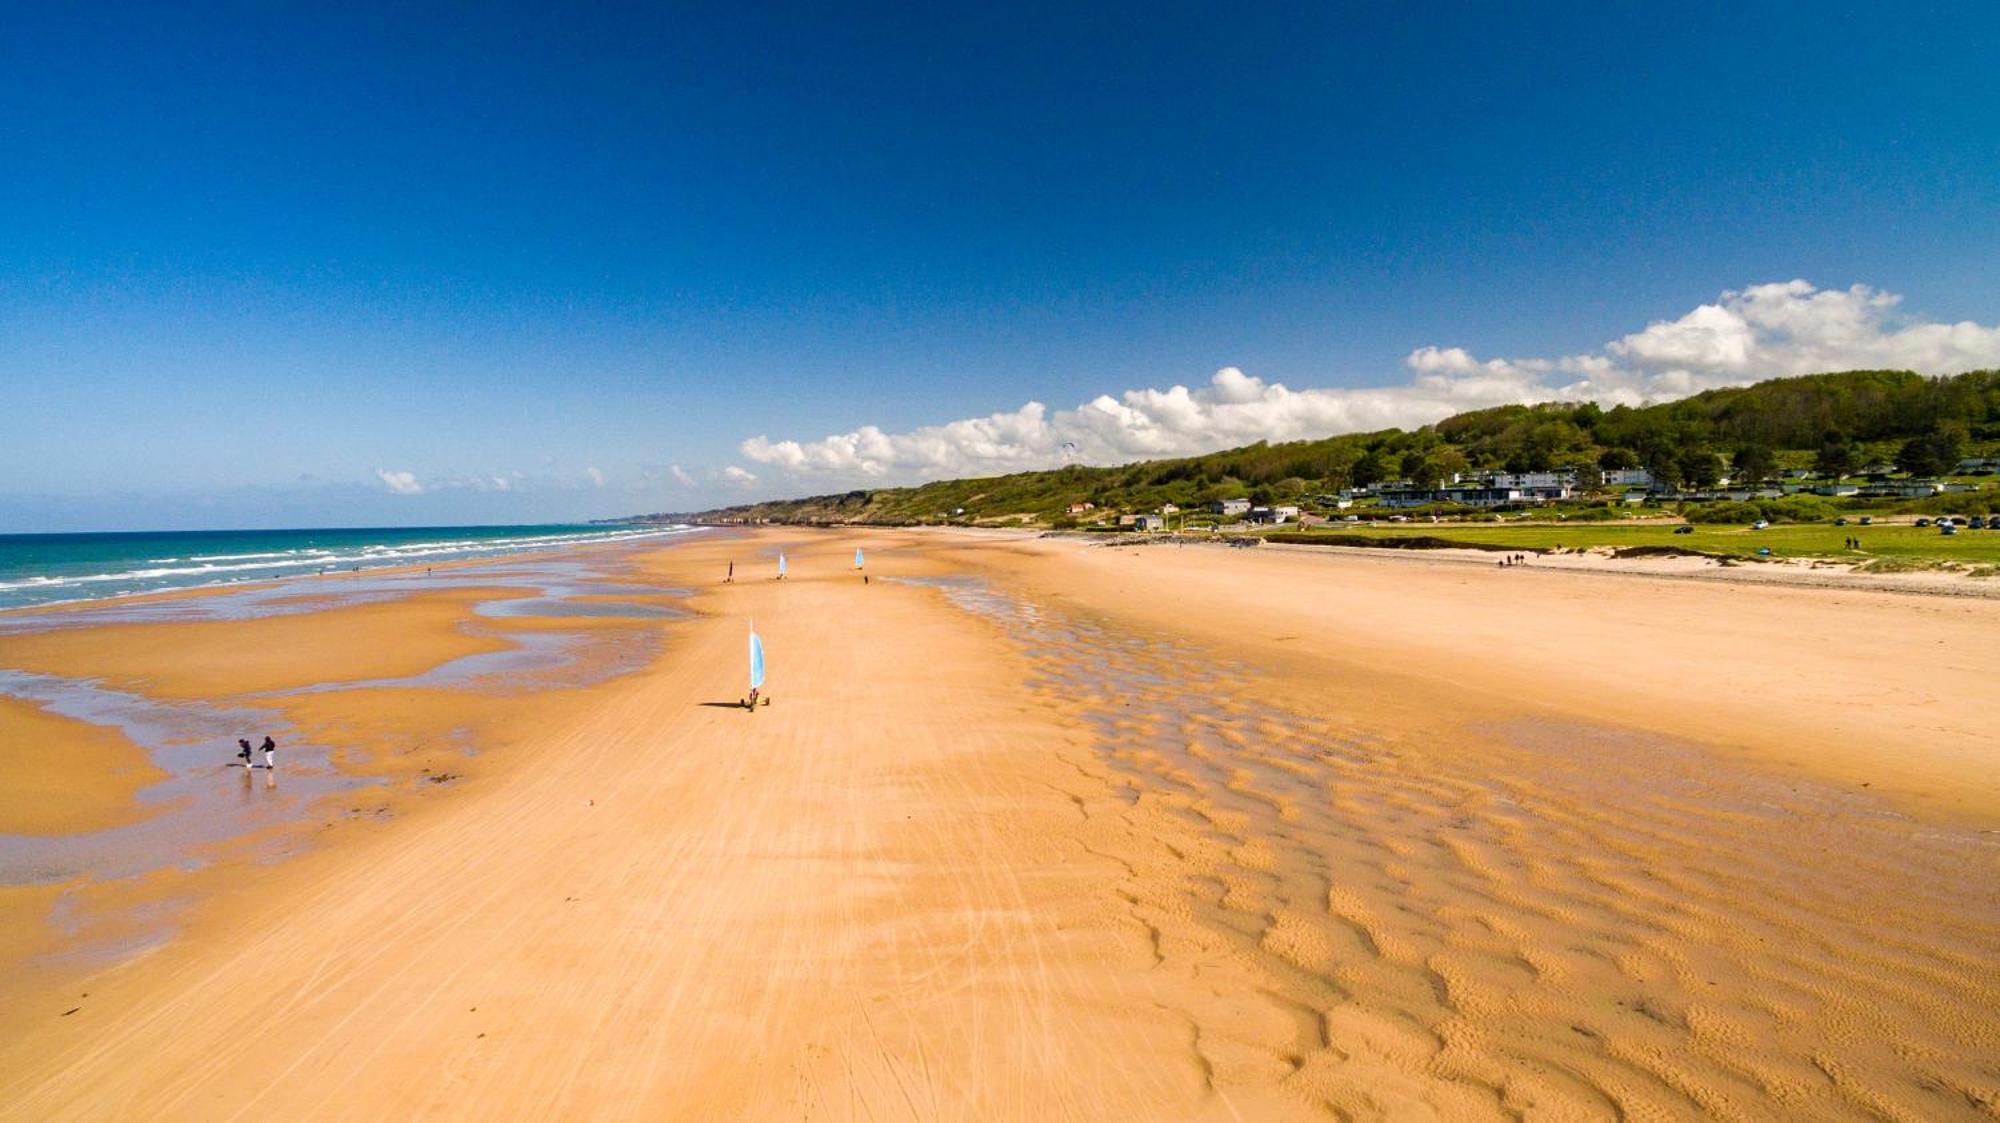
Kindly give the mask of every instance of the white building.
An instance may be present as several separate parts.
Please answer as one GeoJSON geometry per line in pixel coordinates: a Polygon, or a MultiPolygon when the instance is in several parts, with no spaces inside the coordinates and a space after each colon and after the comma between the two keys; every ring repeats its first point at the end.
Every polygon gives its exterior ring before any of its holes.
{"type": "Polygon", "coordinates": [[[1297,522],[1301,510],[1296,506],[1284,506],[1262,507],[1251,508],[1249,515],[1251,522],[1279,524],[1289,522],[1297,522]]]}
{"type": "Polygon", "coordinates": [[[1480,487],[1464,486],[1446,489],[1442,494],[1446,501],[1474,507],[1494,507],[1531,501],[1521,489],[1513,487],[1480,487]]]}
{"type": "Polygon", "coordinates": [[[1575,486],[1577,479],[1575,472],[1544,471],[1540,472],[1508,473],[1504,472],[1487,475],[1485,482],[1489,488],[1545,489],[1568,488],[1575,486]]]}
{"type": "Polygon", "coordinates": [[[1603,473],[1604,484],[1608,486],[1651,487],[1654,481],[1653,473],[1643,468],[1609,470],[1603,473]]]}

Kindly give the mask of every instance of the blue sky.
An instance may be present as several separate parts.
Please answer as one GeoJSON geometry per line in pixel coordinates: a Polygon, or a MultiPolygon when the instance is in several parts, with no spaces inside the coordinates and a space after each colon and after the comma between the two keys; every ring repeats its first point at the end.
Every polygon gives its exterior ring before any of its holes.
{"type": "Polygon", "coordinates": [[[1049,460],[1054,441],[1095,460],[1188,446],[1140,392],[1192,386],[1200,431],[1217,405],[1256,400],[1225,432],[1271,434],[1540,393],[1662,395],[1854,356],[1962,366],[1984,359],[2000,306],[2000,9],[1992,5],[1173,6],[669,6],[579,14],[563,5],[454,9],[36,5],[11,8],[0,58],[0,530],[510,521],[595,517],[1049,460]],[[1751,345],[1720,366],[1666,337],[1635,347],[1618,343],[1653,324],[1704,332],[1735,315],[1751,345]],[[997,431],[951,424],[1014,412],[1042,401],[1054,424],[998,423],[1005,450],[933,447],[997,431]],[[1593,355],[1620,369],[1587,385],[1548,372],[1590,370],[1593,355]],[[1060,415],[1105,394],[1138,411],[1060,415]],[[1967,322],[1949,349],[1911,330],[1967,322]],[[1240,369],[1255,387],[1210,382],[1220,368],[1240,369]],[[1428,374],[1450,385],[1398,398],[1428,374]]]}

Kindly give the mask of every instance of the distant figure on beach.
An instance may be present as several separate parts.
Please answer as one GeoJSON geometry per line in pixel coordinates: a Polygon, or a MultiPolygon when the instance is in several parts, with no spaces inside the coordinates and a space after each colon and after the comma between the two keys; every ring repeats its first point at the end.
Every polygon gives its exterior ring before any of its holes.
{"type": "Polygon", "coordinates": [[[238,738],[239,750],[237,756],[241,759],[243,767],[247,770],[252,767],[252,748],[247,739],[238,738]]]}
{"type": "Polygon", "coordinates": [[[263,739],[260,749],[264,756],[266,769],[274,769],[274,763],[275,743],[272,737],[267,734],[263,739]]]}
{"type": "Polygon", "coordinates": [[[725,583],[733,583],[733,575],[734,565],[733,560],[728,563],[728,570],[725,579],[725,583]]]}

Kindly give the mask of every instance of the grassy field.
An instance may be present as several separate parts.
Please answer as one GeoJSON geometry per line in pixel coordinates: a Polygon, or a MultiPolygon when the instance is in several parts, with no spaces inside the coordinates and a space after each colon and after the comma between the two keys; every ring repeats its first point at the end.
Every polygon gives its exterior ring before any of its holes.
{"type": "Polygon", "coordinates": [[[1457,541],[1531,550],[1571,549],[1597,547],[1671,546],[1713,554],[1752,557],[1763,547],[1777,557],[1832,558],[1886,563],[1880,568],[1897,568],[1910,563],[1944,562],[1976,567],[2000,565],[2000,531],[1962,529],[1954,536],[1943,536],[1935,527],[1919,528],[1910,525],[1836,526],[1829,524],[1776,525],[1760,531],[1744,526],[1698,526],[1689,534],[1673,534],[1675,523],[1663,521],[1649,525],[1570,523],[1532,523],[1511,525],[1427,523],[1326,527],[1326,533],[1363,535],[1372,537],[1431,536],[1457,541]],[[1859,551],[1843,548],[1846,537],[1858,538],[1863,546],[1859,551]]]}

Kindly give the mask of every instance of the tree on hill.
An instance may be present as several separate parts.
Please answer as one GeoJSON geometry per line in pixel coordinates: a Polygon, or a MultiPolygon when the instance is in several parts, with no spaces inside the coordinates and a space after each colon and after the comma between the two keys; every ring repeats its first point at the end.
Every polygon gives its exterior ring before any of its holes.
{"type": "Polygon", "coordinates": [[[1896,457],[1896,466],[1914,476],[1931,477],[1946,475],[1956,466],[1962,455],[1964,440],[1958,432],[1949,428],[1940,428],[1934,432],[1914,437],[1904,443],[1896,457]]]}
{"type": "Polygon", "coordinates": [[[1733,454],[1732,463],[1737,479],[1749,482],[1767,480],[1776,473],[1776,459],[1770,447],[1754,443],[1748,443],[1738,447],[1733,454]]]}
{"type": "Polygon", "coordinates": [[[1686,451],[1678,459],[1678,465],[1686,483],[1697,488],[1711,487],[1718,484],[1723,474],[1723,465],[1720,457],[1705,448],[1694,448],[1686,451]]]}
{"type": "Polygon", "coordinates": [[[1373,449],[1369,449],[1355,462],[1351,471],[1354,486],[1371,486],[1382,481],[1386,475],[1382,460],[1373,449]]]}
{"type": "Polygon", "coordinates": [[[1850,474],[1859,466],[1855,445],[1843,434],[1835,430],[1827,432],[1823,437],[1815,461],[1815,471],[1821,475],[1838,479],[1850,474]]]}

